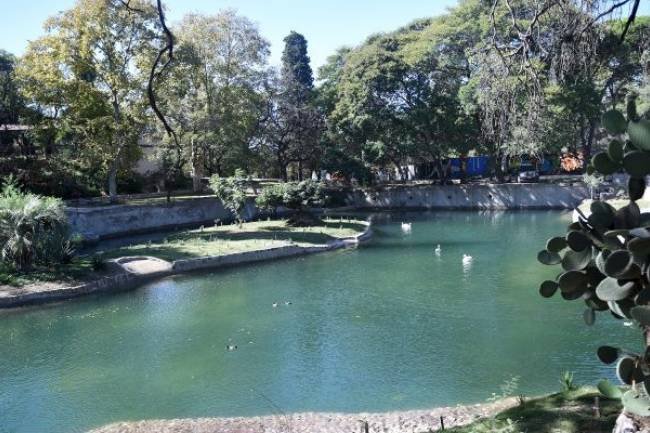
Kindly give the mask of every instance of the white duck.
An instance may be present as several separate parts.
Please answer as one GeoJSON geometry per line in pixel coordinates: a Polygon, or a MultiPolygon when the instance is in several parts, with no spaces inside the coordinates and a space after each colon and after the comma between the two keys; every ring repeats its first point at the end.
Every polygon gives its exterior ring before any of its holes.
{"type": "Polygon", "coordinates": [[[469,265],[472,263],[473,259],[472,255],[464,254],[463,255],[462,261],[463,265],[469,265]]]}
{"type": "Polygon", "coordinates": [[[441,245],[439,244],[438,243],[435,249],[434,248],[434,253],[438,256],[442,255],[441,254],[441,245]]]}
{"type": "Polygon", "coordinates": [[[412,223],[409,222],[409,223],[402,222],[401,225],[402,232],[409,233],[412,231],[412,223]]]}

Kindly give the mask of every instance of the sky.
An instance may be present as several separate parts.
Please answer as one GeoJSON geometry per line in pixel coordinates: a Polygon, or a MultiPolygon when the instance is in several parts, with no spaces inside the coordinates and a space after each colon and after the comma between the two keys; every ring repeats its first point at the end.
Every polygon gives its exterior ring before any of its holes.
{"type": "MultiPolygon", "coordinates": [[[[221,9],[232,8],[259,25],[260,32],[271,44],[271,65],[279,65],[284,37],[292,30],[302,33],[308,41],[308,50],[314,70],[325,63],[326,58],[342,46],[354,46],[360,44],[371,34],[384,31],[391,31],[416,19],[443,14],[448,8],[457,4],[457,0],[164,0],[167,10],[167,17],[170,24],[179,21],[187,12],[215,13],[221,9]]],[[[46,18],[71,7],[76,0],[0,0],[2,15],[0,19],[0,48],[18,55],[23,53],[29,41],[43,34],[42,25],[46,18]]],[[[640,15],[650,15],[650,0],[641,0],[640,15]]]]}
{"type": "MultiPolygon", "coordinates": [[[[361,44],[369,34],[393,30],[417,18],[443,14],[448,7],[456,4],[458,0],[164,0],[168,21],[172,23],[179,21],[187,12],[216,13],[221,9],[232,8],[259,25],[260,32],[271,44],[271,65],[279,65],[284,37],[292,30],[302,33],[308,41],[308,50],[314,69],[323,64],[326,58],[341,46],[361,44]]],[[[71,7],[76,1],[72,0],[0,0],[1,7],[0,28],[0,48],[17,55],[23,54],[28,42],[43,34],[42,25],[46,18],[71,7]]]]}

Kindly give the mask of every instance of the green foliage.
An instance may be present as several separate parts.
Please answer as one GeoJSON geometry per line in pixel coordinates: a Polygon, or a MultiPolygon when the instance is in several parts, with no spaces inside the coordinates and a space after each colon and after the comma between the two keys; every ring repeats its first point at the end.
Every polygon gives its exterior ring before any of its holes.
{"type": "Polygon", "coordinates": [[[573,391],[578,389],[578,387],[575,383],[574,377],[574,373],[569,371],[564,371],[560,379],[560,383],[562,387],[562,391],[564,392],[568,392],[573,391]]]}
{"type": "Polygon", "coordinates": [[[243,223],[245,206],[247,201],[247,189],[248,181],[242,169],[237,169],[233,177],[221,177],[218,175],[213,175],[209,181],[209,186],[217,198],[221,201],[225,208],[231,211],[239,224],[243,223]]]}
{"type": "Polygon", "coordinates": [[[282,80],[290,95],[291,103],[298,105],[307,102],[311,97],[311,93],[313,89],[313,76],[310,64],[310,59],[307,53],[307,42],[304,36],[294,31],[284,38],[285,46],[282,57],[282,80]]]}
{"type": "Polygon", "coordinates": [[[236,168],[243,167],[248,171],[254,168],[256,157],[249,145],[257,137],[259,120],[264,105],[263,94],[260,89],[266,78],[266,63],[269,52],[269,43],[260,34],[255,24],[231,10],[225,10],[211,16],[195,13],[187,14],[173,30],[176,38],[175,61],[169,71],[169,75],[158,93],[170,123],[176,132],[178,140],[165,139],[157,149],[159,157],[167,159],[166,171],[191,171],[196,178],[202,177],[204,172],[226,175],[233,173],[236,168]]]}
{"type": "Polygon", "coordinates": [[[325,196],[321,183],[312,181],[302,181],[304,182],[292,183],[287,183],[283,195],[283,205],[290,209],[298,210],[316,207],[322,207],[325,203],[325,196]]]}
{"type": "Polygon", "coordinates": [[[81,161],[70,158],[65,158],[62,154],[44,159],[29,157],[15,157],[0,158],[0,177],[13,174],[18,182],[24,189],[39,195],[52,196],[68,199],[99,196],[101,192],[104,179],[102,170],[93,169],[81,161]]]}
{"type": "Polygon", "coordinates": [[[467,80],[462,68],[469,62],[465,50],[478,33],[472,28],[466,40],[458,33],[458,39],[454,38],[455,26],[444,21],[454,19],[453,15],[428,22],[419,22],[410,27],[371,38],[362,46],[346,54],[339,71],[329,76],[328,87],[334,82],[339,96],[329,119],[331,130],[344,134],[338,141],[346,142],[348,153],[364,156],[365,161],[382,166],[390,165],[402,167],[411,156],[434,162],[454,152],[465,152],[478,134],[475,113],[467,113],[461,106],[459,96],[460,86],[467,80]]]}
{"type": "Polygon", "coordinates": [[[68,227],[63,204],[60,199],[39,196],[31,193],[24,193],[20,191],[14,179],[10,177],[5,182],[0,195],[0,244],[2,248],[0,255],[0,261],[18,270],[27,270],[35,263],[46,264],[57,263],[69,263],[74,252],[68,238],[68,227]]]}
{"type": "Polygon", "coordinates": [[[262,209],[274,209],[280,206],[284,205],[284,194],[287,187],[287,183],[281,183],[277,184],[274,184],[264,187],[256,198],[256,205],[262,209]]]}
{"type": "Polygon", "coordinates": [[[325,203],[326,197],[321,183],[312,181],[304,181],[300,182],[291,182],[276,184],[263,188],[256,200],[256,204],[262,208],[270,209],[275,207],[282,206],[292,210],[303,210],[315,207],[322,207],[325,203]]]}
{"type": "MultiPolygon", "coordinates": [[[[609,111],[603,116],[602,123],[613,136],[614,145],[610,145],[609,151],[596,154],[592,160],[592,170],[605,175],[622,169],[630,175],[629,188],[630,203],[617,210],[606,202],[596,201],[591,204],[591,213],[588,217],[580,213],[578,221],[569,225],[565,238],[566,246],[556,237],[548,240],[546,249],[537,254],[539,261],[547,265],[562,264],[563,271],[557,276],[557,285],[563,298],[567,300],[582,300],[587,306],[584,317],[586,323],[592,326],[597,312],[610,311],[615,318],[635,319],[645,334],[650,331],[650,244],[650,214],[641,212],[636,202],[643,194],[646,182],[645,177],[648,173],[650,151],[644,148],[638,136],[634,141],[630,133],[635,127],[643,128],[639,119],[635,119],[636,102],[633,96],[628,103],[628,120],[619,111],[609,111]],[[619,144],[626,131],[629,139],[620,151],[619,144]],[[618,161],[620,153],[624,153],[622,163],[618,161]]],[[[622,382],[629,385],[645,383],[650,376],[650,351],[647,346],[644,355],[629,353],[610,346],[604,346],[598,349],[599,359],[608,364],[618,361],[616,367],[617,375],[622,382]]],[[[623,403],[627,410],[641,416],[650,416],[650,399],[646,393],[640,395],[635,391],[628,391],[623,396],[623,403]]],[[[601,382],[598,389],[610,399],[620,395],[620,390],[605,382],[601,382]]],[[[540,293],[547,297],[553,296],[555,289],[552,281],[544,281],[540,288],[540,293]]]]}
{"type": "Polygon", "coordinates": [[[276,209],[279,205],[296,212],[288,219],[288,224],[294,226],[313,226],[322,222],[308,211],[311,208],[324,206],[327,198],[321,183],[310,181],[277,184],[265,187],[256,199],[256,203],[260,208],[267,209],[276,209]]]}
{"type": "Polygon", "coordinates": [[[620,388],[607,380],[603,380],[598,383],[598,389],[601,394],[608,398],[613,399],[621,399],[623,394],[620,388]]]}
{"type": "Polygon", "coordinates": [[[16,70],[22,93],[30,103],[39,107],[43,115],[37,130],[49,147],[59,143],[63,148],[72,147],[71,156],[96,171],[102,172],[111,198],[117,194],[117,176],[120,169],[131,167],[141,156],[138,140],[143,129],[146,115],[144,99],[149,67],[157,51],[156,33],[157,13],[152,3],[145,0],[131,0],[128,9],[123,1],[80,0],[70,9],[48,20],[47,25],[48,34],[30,43],[16,70]]]}
{"type": "Polygon", "coordinates": [[[106,269],[107,268],[107,264],[103,257],[99,254],[93,254],[91,257],[90,261],[92,269],[97,272],[97,271],[101,271],[106,269]]]}
{"type": "Polygon", "coordinates": [[[650,399],[647,394],[647,392],[643,393],[635,390],[629,390],[622,394],[621,401],[626,411],[638,416],[643,417],[650,417],[650,399]]]}

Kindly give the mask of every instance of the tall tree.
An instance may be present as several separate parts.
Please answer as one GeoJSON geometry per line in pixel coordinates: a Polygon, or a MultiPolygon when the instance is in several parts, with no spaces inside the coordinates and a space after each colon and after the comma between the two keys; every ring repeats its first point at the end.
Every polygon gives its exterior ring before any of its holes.
{"type": "Polygon", "coordinates": [[[468,80],[471,72],[467,66],[466,55],[458,57],[461,47],[449,48],[455,43],[440,37],[439,27],[448,25],[443,19],[417,21],[393,33],[371,37],[365,44],[348,55],[339,81],[338,90],[340,97],[331,118],[339,130],[350,136],[352,147],[375,159],[375,163],[381,165],[392,165],[401,172],[402,179],[408,177],[404,167],[411,162],[423,162],[438,165],[440,175],[444,173],[440,166],[442,159],[456,152],[463,153],[473,144],[472,136],[476,131],[473,117],[467,116],[460,104],[459,93],[461,85],[468,80]]]}
{"type": "Polygon", "coordinates": [[[287,101],[298,106],[306,104],[311,100],[314,86],[313,83],[313,73],[310,64],[310,59],[307,52],[307,42],[304,36],[294,31],[293,31],[284,39],[285,45],[282,57],[281,77],[287,101]]]}
{"type": "Polygon", "coordinates": [[[322,113],[314,105],[314,94],[313,75],[307,51],[307,42],[301,34],[292,31],[285,39],[285,48],[283,52],[280,76],[269,80],[265,126],[264,141],[276,157],[278,171],[283,180],[288,180],[287,166],[291,163],[296,163],[298,179],[302,180],[305,166],[315,169],[320,152],[319,141],[324,126],[322,113]]]}
{"type": "Polygon", "coordinates": [[[31,43],[21,63],[20,74],[25,83],[26,94],[48,114],[51,121],[73,132],[81,141],[81,150],[93,153],[93,159],[106,169],[109,196],[113,199],[117,196],[117,171],[137,154],[145,100],[147,67],[152,61],[156,40],[157,12],[149,0],[133,0],[126,2],[115,0],[78,0],[74,7],[49,20],[45,26],[49,34],[31,43]]]}
{"type": "Polygon", "coordinates": [[[174,155],[172,159],[181,167],[189,160],[196,190],[200,187],[199,180],[205,171],[221,175],[232,174],[236,168],[251,169],[252,157],[250,148],[262,107],[261,92],[265,77],[269,45],[252,22],[230,10],[211,16],[188,14],[174,31],[178,38],[176,59],[165,87],[161,89],[162,105],[170,120],[171,125],[178,133],[178,143],[168,139],[168,146],[163,146],[163,153],[174,155]]]}
{"type": "Polygon", "coordinates": [[[0,49],[0,125],[18,123],[21,112],[25,106],[19,93],[17,84],[14,75],[14,71],[17,58],[8,52],[0,49]]]}

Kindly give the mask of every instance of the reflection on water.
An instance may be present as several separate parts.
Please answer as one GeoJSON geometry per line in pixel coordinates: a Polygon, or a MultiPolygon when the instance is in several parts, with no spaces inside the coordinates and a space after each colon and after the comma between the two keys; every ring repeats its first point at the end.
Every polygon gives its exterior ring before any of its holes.
{"type": "Polygon", "coordinates": [[[0,432],[77,432],[112,421],[132,419],[249,415],[303,411],[374,411],[416,408],[484,401],[506,379],[521,375],[521,392],[528,395],[557,390],[561,371],[574,371],[577,383],[591,383],[612,373],[593,356],[597,346],[615,341],[634,349],[637,332],[602,314],[592,329],[583,326],[581,301],[570,303],[557,299],[544,300],[537,293],[538,283],[556,271],[536,264],[535,255],[547,238],[561,231],[567,216],[557,212],[430,212],[374,214],[374,239],[359,248],[221,271],[168,278],[132,292],[0,314],[0,432]],[[411,223],[409,235],[402,230],[402,222],[411,223]],[[463,253],[472,256],[470,263],[463,262],[463,253]]]}

